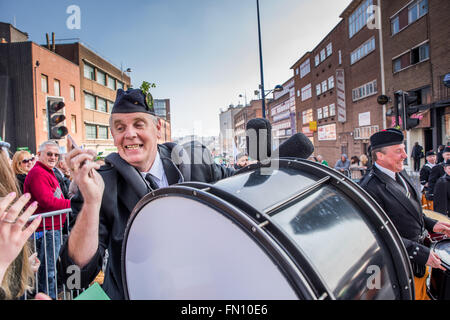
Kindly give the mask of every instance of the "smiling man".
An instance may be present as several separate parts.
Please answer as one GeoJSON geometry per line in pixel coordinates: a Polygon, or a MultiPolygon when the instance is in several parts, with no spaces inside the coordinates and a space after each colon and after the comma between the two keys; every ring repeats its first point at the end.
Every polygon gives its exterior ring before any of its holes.
{"type": "Polygon", "coordinates": [[[428,299],[425,282],[428,274],[427,266],[434,268],[444,269],[441,265],[440,258],[425,245],[428,234],[427,231],[443,233],[450,237],[450,224],[436,221],[425,216],[422,211],[421,200],[421,193],[417,190],[404,169],[403,163],[407,156],[403,142],[403,133],[395,129],[389,129],[375,133],[370,137],[373,165],[372,169],[363,178],[360,183],[361,187],[367,191],[378,203],[387,214],[399,233],[407,250],[414,273],[416,299],[428,299]]]}
{"type": "Polygon", "coordinates": [[[121,248],[127,221],[134,207],[141,198],[152,190],[185,181],[213,182],[233,174],[233,170],[224,168],[212,162],[191,165],[172,158],[172,151],[176,148],[178,154],[178,146],[172,143],[157,145],[161,123],[147,103],[144,95],[141,90],[133,89],[126,91],[119,89],[110,119],[111,132],[118,152],[110,154],[105,160],[106,165],[101,167],[93,162],[94,154],[87,150],[74,149],[65,157],[80,192],[72,198],[72,210],[77,215],[76,222],[67,241],[60,252],[60,262],[58,266],[61,275],[67,279],[72,274],[66,270],[73,265],[78,265],[81,270],[81,287],[86,288],[101,270],[105,250],[108,249],[109,256],[104,279],[103,288],[111,299],[124,299],[121,268],[121,248]]]}

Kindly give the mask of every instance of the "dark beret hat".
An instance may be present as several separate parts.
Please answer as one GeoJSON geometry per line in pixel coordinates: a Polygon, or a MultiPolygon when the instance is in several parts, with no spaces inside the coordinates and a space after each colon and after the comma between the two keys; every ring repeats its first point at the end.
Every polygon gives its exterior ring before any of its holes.
{"type": "Polygon", "coordinates": [[[444,166],[450,166],[450,159],[449,159],[444,162],[444,166]]]}
{"type": "Polygon", "coordinates": [[[388,129],[377,132],[370,137],[370,149],[372,150],[388,146],[402,144],[404,139],[403,133],[400,130],[392,128],[388,128],[388,129]]]}
{"type": "Polygon", "coordinates": [[[145,94],[139,89],[128,89],[126,92],[122,89],[118,89],[116,99],[111,113],[131,113],[140,112],[155,115],[154,109],[149,107],[147,103],[145,94]]]}
{"type": "Polygon", "coordinates": [[[426,152],[426,157],[435,155],[437,154],[433,151],[430,151],[426,152]]]}
{"type": "Polygon", "coordinates": [[[446,146],[443,151],[443,153],[450,152],[450,146],[446,146]]]}

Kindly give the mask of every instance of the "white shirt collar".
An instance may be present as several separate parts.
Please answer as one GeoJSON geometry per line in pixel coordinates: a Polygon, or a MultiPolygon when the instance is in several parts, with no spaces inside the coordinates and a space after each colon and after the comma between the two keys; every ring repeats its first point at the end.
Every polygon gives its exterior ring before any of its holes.
{"type": "Polygon", "coordinates": [[[383,167],[376,162],[375,161],[375,166],[381,171],[386,174],[394,180],[396,180],[395,177],[395,172],[392,171],[388,169],[383,167]]]}
{"type": "Polygon", "coordinates": [[[156,154],[155,159],[151,168],[149,172],[141,172],[141,174],[145,179],[146,174],[149,173],[160,181],[164,180],[163,179],[164,173],[165,175],[164,169],[161,158],[160,159],[159,150],[156,154]]]}

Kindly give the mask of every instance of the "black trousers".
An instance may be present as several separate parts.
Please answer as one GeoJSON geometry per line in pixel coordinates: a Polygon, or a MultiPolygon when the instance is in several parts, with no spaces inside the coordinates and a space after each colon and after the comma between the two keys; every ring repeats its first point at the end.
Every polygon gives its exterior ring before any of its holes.
{"type": "Polygon", "coordinates": [[[414,171],[420,171],[420,158],[413,158],[414,160],[414,171]]]}

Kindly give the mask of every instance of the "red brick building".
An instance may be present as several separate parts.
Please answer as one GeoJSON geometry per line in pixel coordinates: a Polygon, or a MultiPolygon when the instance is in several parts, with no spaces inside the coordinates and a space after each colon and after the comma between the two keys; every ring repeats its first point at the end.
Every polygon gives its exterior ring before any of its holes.
{"type": "Polygon", "coordinates": [[[236,146],[238,153],[246,153],[246,126],[248,121],[255,118],[262,118],[262,100],[251,100],[249,104],[239,109],[234,115],[234,142],[236,146]]]}
{"type": "Polygon", "coordinates": [[[56,45],[56,53],[69,60],[79,66],[79,75],[80,83],[79,88],[81,111],[82,116],[81,121],[82,140],[79,142],[86,147],[105,154],[109,153],[116,150],[113,144],[113,140],[110,132],[109,123],[110,114],[116,97],[116,91],[120,88],[126,90],[131,86],[130,78],[126,73],[115,66],[81,43],[60,44],[56,45]]]}
{"type": "MultiPolygon", "coordinates": [[[[444,86],[443,81],[444,75],[450,73],[450,29],[448,25],[448,20],[450,16],[450,2],[446,0],[416,0],[412,1],[402,0],[382,1],[382,25],[384,44],[384,60],[387,95],[393,97],[395,92],[399,90],[413,92],[419,96],[419,103],[427,106],[416,116],[420,119],[419,126],[407,132],[408,150],[409,155],[416,140],[427,151],[435,148],[440,144],[447,145],[450,141],[450,89],[444,86]]],[[[389,118],[388,126],[392,126],[394,120],[389,118]]],[[[387,107],[393,108],[393,101],[387,107]]]]}
{"type": "MultiPolygon", "coordinates": [[[[35,154],[39,145],[49,139],[47,115],[47,99],[51,97],[61,98],[65,104],[64,112],[66,119],[63,124],[68,128],[68,132],[78,141],[82,140],[80,97],[80,71],[77,65],[53,52],[28,40],[26,34],[6,24],[1,24],[2,38],[13,40],[18,42],[8,42],[0,44],[0,106],[1,114],[0,118],[2,138],[12,144],[12,151],[19,147],[27,147],[35,154]],[[12,34],[8,38],[3,35],[9,30],[12,34]]],[[[66,150],[66,138],[58,141],[63,151],[66,150]]]]}

